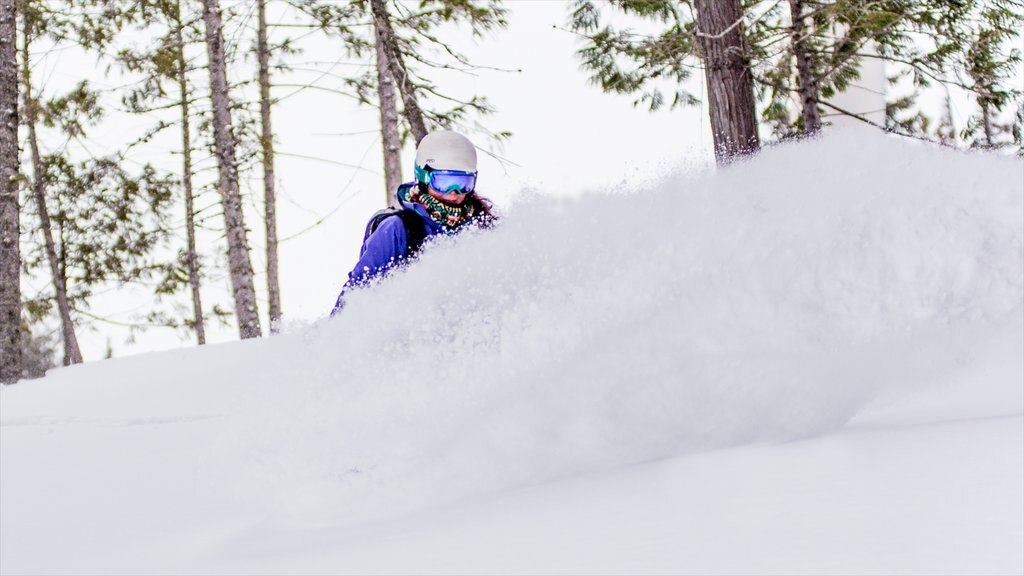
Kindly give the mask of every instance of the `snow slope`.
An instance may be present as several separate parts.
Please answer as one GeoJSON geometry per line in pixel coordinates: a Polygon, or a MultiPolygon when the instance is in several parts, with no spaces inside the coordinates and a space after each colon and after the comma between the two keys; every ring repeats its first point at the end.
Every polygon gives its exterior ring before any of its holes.
{"type": "Polygon", "coordinates": [[[415,266],[353,296],[340,318],[292,328],[281,337],[85,364],[0,391],[0,571],[4,574],[161,573],[941,573],[1024,573],[1024,168],[1019,159],[957,153],[871,134],[854,134],[783,146],[715,174],[676,174],[648,190],[616,189],[561,203],[538,197],[511,207],[499,229],[433,245],[415,266]]]}

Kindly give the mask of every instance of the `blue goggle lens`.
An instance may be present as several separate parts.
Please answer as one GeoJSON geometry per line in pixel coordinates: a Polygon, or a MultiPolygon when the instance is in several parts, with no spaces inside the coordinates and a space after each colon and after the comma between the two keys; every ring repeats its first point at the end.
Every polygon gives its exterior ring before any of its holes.
{"type": "Polygon", "coordinates": [[[430,178],[431,182],[431,186],[435,189],[444,193],[456,192],[464,194],[474,191],[476,180],[476,174],[463,172],[449,171],[433,171],[430,178]]]}
{"type": "Polygon", "coordinates": [[[457,193],[466,194],[473,192],[475,188],[477,173],[447,170],[433,170],[428,168],[422,171],[417,167],[418,176],[427,176],[427,178],[419,178],[420,181],[428,184],[437,191],[444,193],[449,193],[453,192],[457,193]]]}

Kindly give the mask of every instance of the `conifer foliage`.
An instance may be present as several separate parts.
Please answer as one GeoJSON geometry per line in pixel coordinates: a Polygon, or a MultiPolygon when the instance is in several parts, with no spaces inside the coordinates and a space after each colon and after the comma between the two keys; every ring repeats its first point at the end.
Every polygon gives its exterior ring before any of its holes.
{"type": "MultiPolygon", "coordinates": [[[[318,0],[293,0],[295,6],[308,14],[316,25],[342,42],[349,53],[358,56],[374,54],[374,70],[348,80],[347,85],[362,103],[379,108],[388,204],[396,204],[395,190],[402,179],[399,155],[402,140],[410,135],[415,144],[432,129],[466,123],[474,116],[485,117],[495,111],[485,96],[474,95],[468,97],[452,94],[430,78],[435,72],[455,70],[470,74],[481,65],[455,49],[441,29],[446,26],[459,26],[462,34],[478,39],[507,27],[507,11],[501,0],[434,0],[412,3],[389,0],[355,0],[349,3],[338,3],[318,0]],[[372,34],[363,32],[368,27],[372,34]]],[[[509,132],[500,131],[489,134],[498,143],[510,137],[509,132]]]]}
{"type": "MultiPolygon", "coordinates": [[[[387,203],[397,204],[394,193],[403,179],[400,152],[433,129],[455,127],[486,133],[498,144],[511,134],[484,128],[479,121],[494,111],[485,94],[452,88],[451,75],[476,73],[485,64],[456,48],[454,38],[480,40],[507,27],[508,10],[502,0],[246,0],[222,3],[218,0],[0,0],[0,382],[42,374],[56,352],[66,365],[84,361],[78,335],[104,325],[183,329],[204,345],[212,319],[234,315],[240,338],[262,337],[264,321],[274,333],[283,321],[278,230],[279,197],[300,206],[304,203],[281,177],[290,150],[275,132],[281,87],[314,88],[354,99],[377,110],[387,203]],[[295,63],[302,39],[311,35],[338,48],[339,60],[308,82],[288,85],[322,60],[295,63]],[[112,319],[101,303],[124,289],[145,300],[132,320],[112,319]],[[51,63],[66,51],[90,64],[54,76],[51,63]],[[228,313],[217,302],[217,288],[228,285],[233,307],[228,313]],[[303,28],[302,36],[282,40],[281,29],[303,28]],[[250,250],[265,239],[265,263],[250,250]],[[265,295],[264,318],[257,300],[265,295]]],[[[573,0],[567,3],[570,27],[582,40],[576,54],[592,83],[604,91],[629,95],[649,109],[706,104],[719,163],[756,153],[764,142],[814,134],[843,114],[892,132],[937,140],[949,145],[990,149],[1015,146],[1024,153],[1024,91],[1019,84],[1024,3],[1018,0],[573,0]],[[884,61],[891,85],[882,121],[845,109],[836,96],[858,81],[865,62],[884,61]],[[938,119],[921,104],[936,97],[947,102],[938,119]]],[[[329,158],[328,162],[351,166],[348,158],[329,158]]]]}
{"type": "MultiPolygon", "coordinates": [[[[191,321],[185,323],[194,330],[197,343],[201,345],[206,343],[206,324],[201,295],[202,275],[196,237],[193,126],[195,109],[195,94],[190,77],[193,70],[186,57],[186,46],[203,40],[202,34],[195,26],[195,18],[182,10],[183,0],[149,0],[137,2],[124,13],[138,28],[156,33],[158,41],[143,49],[121,48],[114,59],[123,70],[141,77],[121,95],[122,104],[129,113],[143,115],[165,108],[178,108],[178,127],[180,131],[181,176],[180,181],[184,202],[185,246],[179,249],[177,266],[171,268],[161,284],[160,293],[174,294],[182,284],[181,277],[188,284],[191,303],[191,321]]],[[[172,122],[164,120],[146,132],[139,141],[145,141],[174,126],[172,122]]],[[[176,325],[174,319],[162,318],[162,323],[176,325]]]]}
{"type": "Polygon", "coordinates": [[[476,65],[453,49],[437,31],[446,25],[465,29],[465,35],[476,36],[506,26],[500,0],[359,0],[344,3],[313,0],[248,0],[223,7],[218,0],[139,0],[125,3],[100,0],[2,0],[0,19],[0,133],[0,305],[3,382],[44,373],[55,346],[65,365],[84,361],[78,339],[82,328],[117,324],[134,332],[152,327],[193,329],[197,344],[205,344],[209,318],[228,315],[216,304],[204,308],[204,289],[225,277],[230,281],[234,315],[242,339],[263,335],[246,218],[262,219],[266,249],[266,297],[270,329],[275,332],[282,318],[276,219],[278,178],[275,168],[274,78],[289,72],[288,58],[297,53],[288,39],[274,43],[273,28],[288,18],[305,17],[311,32],[338,38],[349,55],[373,58],[373,72],[348,75],[344,90],[379,109],[387,188],[392,191],[402,179],[399,155],[404,141],[421,139],[429,129],[451,126],[493,111],[485,97],[447,94],[433,78],[434,72],[471,72],[476,65]],[[109,318],[97,304],[123,289],[152,296],[130,320],[109,318]],[[51,67],[66,51],[93,61],[76,82],[50,82],[51,67]],[[106,131],[127,113],[148,126],[138,131],[121,130],[112,141],[106,131]],[[246,179],[260,168],[264,211],[257,211],[254,191],[246,179]],[[157,149],[179,161],[147,163],[157,149]],[[167,133],[177,131],[176,145],[168,149],[167,133]],[[205,191],[217,191],[220,202],[211,203],[205,191]],[[187,308],[178,299],[184,291],[191,302],[187,308]],[[227,249],[210,250],[210,244],[222,242],[227,249]],[[223,228],[210,221],[223,216],[223,228]],[[214,250],[227,257],[208,258],[214,250]]]}
{"type": "MultiPolygon", "coordinates": [[[[20,83],[28,165],[26,176],[27,205],[23,267],[30,278],[37,278],[42,269],[48,272],[49,288],[22,298],[28,323],[41,323],[57,309],[65,365],[84,360],[78,342],[78,328],[86,323],[108,321],[90,308],[95,294],[129,286],[145,286],[165,275],[173,264],[165,255],[170,233],[168,214],[175,201],[175,178],[151,165],[128,161],[123,150],[101,155],[94,154],[87,142],[93,129],[108,113],[100,93],[85,79],[66,90],[53,93],[37,81],[33,69],[46,58],[35,56],[37,48],[43,54],[73,46],[88,54],[105,55],[126,19],[124,13],[106,3],[29,0],[19,4],[22,37],[20,83]]],[[[45,367],[45,342],[29,337],[29,348],[41,364],[30,368],[33,375],[45,367]]]]}
{"type": "Polygon", "coordinates": [[[578,54],[593,83],[605,91],[638,95],[635,103],[651,107],[690,105],[701,102],[690,79],[694,70],[704,69],[713,130],[718,138],[722,124],[750,122],[749,108],[730,109],[731,118],[715,118],[716,101],[723,97],[721,93],[746,94],[747,89],[714,81],[722,69],[746,67],[753,82],[759,126],[767,126],[775,139],[815,133],[831,116],[848,114],[885,130],[934,139],[941,127],[922,112],[919,101],[923,92],[934,88],[958,90],[974,99],[978,109],[954,140],[962,145],[990,146],[1011,141],[1018,132],[1012,110],[1021,95],[1016,75],[1021,59],[1019,44],[1024,21],[1024,4],[1018,0],[880,0],[812,0],[766,1],[698,0],[690,2],[675,0],[575,0],[570,11],[570,27],[584,38],[578,54]],[[882,59],[890,79],[891,90],[884,123],[872,121],[833,102],[833,97],[858,81],[863,62],[882,59]],[[740,10],[722,34],[708,34],[704,16],[727,7],[740,10]],[[625,15],[661,31],[640,33],[630,28],[612,25],[603,10],[625,15]],[[736,38],[727,49],[732,61],[725,65],[716,55],[714,43],[743,31],[743,38],[736,38]]]}

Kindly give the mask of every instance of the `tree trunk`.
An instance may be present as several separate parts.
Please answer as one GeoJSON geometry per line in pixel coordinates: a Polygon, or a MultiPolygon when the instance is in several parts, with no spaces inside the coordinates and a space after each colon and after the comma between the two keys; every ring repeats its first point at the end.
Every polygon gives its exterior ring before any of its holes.
{"type": "Polygon", "coordinates": [[[203,17],[206,29],[206,41],[208,55],[215,145],[219,172],[218,187],[221,193],[228,246],[228,256],[231,280],[240,336],[244,339],[262,336],[253,280],[253,274],[239,188],[235,146],[230,113],[221,14],[218,0],[203,0],[203,17]]]}
{"type": "Polygon", "coordinates": [[[697,34],[702,49],[708,92],[710,117],[716,156],[718,164],[726,164],[737,157],[754,153],[760,148],[755,111],[752,74],[748,62],[742,23],[742,10],[739,0],[695,0],[699,30],[697,34]]]}
{"type": "Polygon", "coordinates": [[[178,0],[175,5],[174,40],[176,44],[179,88],[181,99],[183,167],[183,184],[185,197],[187,250],[186,261],[192,298],[195,331],[198,345],[204,345],[206,341],[204,321],[200,293],[200,282],[195,242],[194,199],[192,181],[193,174],[189,100],[189,93],[187,81],[187,66],[184,54],[183,25],[181,13],[181,2],[178,0]]]}
{"type": "Polygon", "coordinates": [[[265,8],[266,0],[258,0],[258,51],[262,134],[261,140],[263,156],[265,200],[266,250],[270,329],[272,333],[278,333],[282,314],[281,309],[278,264],[278,243],[276,229],[276,199],[274,183],[274,163],[273,134],[271,122],[271,110],[269,70],[269,49],[267,39],[267,32],[265,8]]]}
{"type": "Polygon", "coordinates": [[[371,0],[371,8],[373,15],[375,27],[386,52],[392,73],[397,82],[404,106],[404,114],[409,123],[417,144],[426,136],[427,132],[425,121],[415,95],[415,88],[410,78],[398,45],[397,39],[392,27],[385,0],[371,0]]]}
{"type": "Polygon", "coordinates": [[[382,139],[386,192],[386,202],[388,206],[399,206],[396,192],[402,181],[400,156],[401,148],[398,126],[398,116],[395,91],[395,84],[381,32],[375,25],[377,82],[380,111],[382,139]]]}
{"type": "Polygon", "coordinates": [[[988,102],[982,101],[980,105],[982,116],[982,124],[985,141],[985,148],[994,148],[994,133],[991,116],[991,108],[988,102]]]}
{"type": "Polygon", "coordinates": [[[31,25],[27,14],[23,14],[23,25],[22,72],[24,107],[29,139],[33,170],[32,190],[39,215],[41,230],[44,237],[45,250],[51,271],[62,329],[63,342],[65,351],[64,365],[77,364],[83,361],[70,313],[70,307],[67,296],[66,281],[60,265],[53,237],[51,221],[47,210],[45,194],[45,176],[42,165],[42,159],[39,151],[33,102],[31,94],[31,81],[29,59],[29,46],[31,35],[31,25]]]}
{"type": "Polygon", "coordinates": [[[20,208],[18,198],[19,152],[18,143],[18,88],[16,30],[16,9],[15,0],[0,0],[0,384],[12,384],[20,378],[22,370],[21,341],[20,245],[20,208]]]}
{"type": "Polygon", "coordinates": [[[797,64],[798,92],[801,100],[803,125],[805,134],[815,134],[821,129],[821,119],[818,107],[819,93],[818,82],[814,75],[813,56],[805,32],[805,26],[803,6],[803,0],[789,0],[792,20],[791,37],[792,48],[797,64]]]}

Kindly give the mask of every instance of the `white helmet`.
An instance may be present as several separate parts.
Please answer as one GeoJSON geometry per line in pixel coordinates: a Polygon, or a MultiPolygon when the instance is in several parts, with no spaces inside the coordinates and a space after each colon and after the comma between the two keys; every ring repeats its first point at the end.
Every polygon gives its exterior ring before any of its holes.
{"type": "Polygon", "coordinates": [[[415,161],[415,167],[421,170],[428,166],[435,170],[450,170],[466,172],[477,172],[477,157],[476,148],[468,138],[456,132],[448,130],[441,130],[427,134],[418,145],[415,161]]]}

